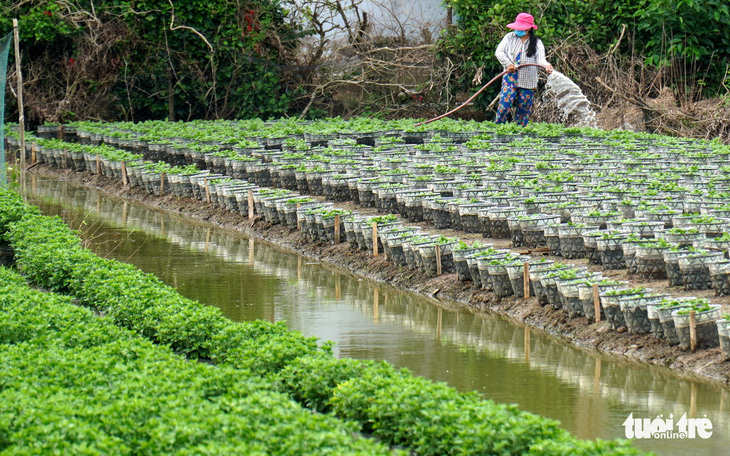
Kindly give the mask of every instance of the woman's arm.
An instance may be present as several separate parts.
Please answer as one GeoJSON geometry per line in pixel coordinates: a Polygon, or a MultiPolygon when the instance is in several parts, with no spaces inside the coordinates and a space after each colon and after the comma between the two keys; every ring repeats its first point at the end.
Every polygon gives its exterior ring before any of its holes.
{"type": "Polygon", "coordinates": [[[508,53],[508,43],[510,34],[506,34],[501,41],[498,46],[495,53],[497,59],[502,65],[504,69],[511,65],[517,64],[508,53]]]}
{"type": "Polygon", "coordinates": [[[548,73],[552,72],[553,68],[551,64],[546,60],[546,53],[545,48],[541,40],[538,40],[536,49],[536,53],[535,57],[538,64],[545,66],[548,73]]]}

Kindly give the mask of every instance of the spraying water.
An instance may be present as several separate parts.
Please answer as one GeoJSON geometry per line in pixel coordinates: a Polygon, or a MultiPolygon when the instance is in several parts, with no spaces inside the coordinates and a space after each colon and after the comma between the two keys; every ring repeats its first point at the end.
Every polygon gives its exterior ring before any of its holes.
{"type": "Polygon", "coordinates": [[[572,114],[577,121],[578,126],[596,127],[596,114],[592,109],[589,101],[582,92],[579,86],[566,76],[558,71],[553,71],[548,77],[546,87],[547,93],[554,96],[558,107],[561,111],[561,118],[564,123],[572,114]]]}

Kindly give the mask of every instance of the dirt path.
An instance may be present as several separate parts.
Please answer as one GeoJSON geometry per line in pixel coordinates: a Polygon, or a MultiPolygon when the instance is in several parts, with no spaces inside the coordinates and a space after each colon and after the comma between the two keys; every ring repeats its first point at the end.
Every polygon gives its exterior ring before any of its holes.
{"type": "MultiPolygon", "coordinates": [[[[292,252],[299,253],[316,260],[349,271],[354,275],[389,284],[439,300],[445,306],[462,305],[478,311],[493,312],[508,316],[516,322],[539,330],[579,347],[617,356],[637,362],[664,366],[682,376],[699,379],[727,387],[730,383],[730,361],[724,361],[719,348],[700,350],[693,354],[655,339],[651,334],[634,335],[611,330],[605,321],[594,323],[585,318],[568,318],[564,311],[537,304],[537,299],[497,298],[491,293],[473,286],[470,282],[460,282],[455,273],[430,278],[419,272],[399,267],[379,256],[374,257],[368,253],[351,250],[347,243],[333,245],[307,240],[301,232],[260,220],[251,222],[239,214],[209,206],[204,206],[197,200],[169,195],[163,196],[150,195],[141,189],[125,188],[118,182],[99,176],[40,167],[33,170],[34,174],[52,176],[101,190],[107,193],[139,202],[150,207],[208,222],[222,228],[244,233],[292,252]]],[[[645,281],[633,276],[627,277],[626,270],[605,271],[599,266],[589,266],[586,260],[562,261],[604,272],[604,275],[677,296],[693,296],[710,298],[712,302],[722,304],[724,313],[730,311],[730,297],[715,297],[713,290],[686,292],[678,287],[667,287],[667,281],[645,281]]],[[[463,240],[478,239],[493,243],[501,248],[507,248],[510,241],[483,239],[479,234],[467,234],[450,230],[435,230],[426,223],[417,223],[432,233],[458,237],[463,240]]],[[[362,212],[377,211],[355,207],[348,203],[342,206],[362,212]]]]}

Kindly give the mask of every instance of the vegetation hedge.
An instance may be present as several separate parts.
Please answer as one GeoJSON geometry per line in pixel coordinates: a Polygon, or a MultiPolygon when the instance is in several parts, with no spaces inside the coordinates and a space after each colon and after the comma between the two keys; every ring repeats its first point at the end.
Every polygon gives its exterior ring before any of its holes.
{"type": "Polygon", "coordinates": [[[12,31],[12,18],[18,18],[24,72],[37,75],[37,80],[26,80],[27,89],[32,95],[26,98],[26,109],[30,105],[30,118],[65,120],[77,118],[116,118],[123,116],[136,119],[161,118],[179,119],[202,118],[231,118],[279,115],[285,113],[297,92],[292,53],[303,33],[300,24],[290,18],[284,4],[278,0],[190,0],[174,3],[168,0],[110,0],[57,2],[52,0],[37,0],[32,2],[0,1],[0,31],[4,35],[12,31]]]}
{"type": "Polygon", "coordinates": [[[400,454],[370,439],[353,437],[356,427],[331,416],[311,413],[258,377],[245,375],[235,368],[189,362],[125,329],[117,327],[109,318],[96,316],[89,310],[74,305],[69,297],[30,289],[20,275],[6,268],[0,268],[0,369],[0,454],[130,454],[227,455],[231,454],[352,455],[400,454]]]}
{"type": "Polygon", "coordinates": [[[184,298],[153,276],[139,271],[132,266],[97,257],[82,247],[79,238],[56,217],[44,217],[18,199],[6,210],[27,213],[10,225],[4,236],[15,248],[17,268],[33,283],[74,296],[79,302],[103,313],[113,322],[191,357],[209,357],[223,368],[264,376],[292,397],[315,410],[330,411],[342,419],[358,423],[360,430],[373,434],[387,444],[407,447],[417,454],[552,454],[556,448],[567,454],[640,454],[626,442],[585,442],[577,440],[558,427],[558,422],[479,398],[475,393],[461,393],[447,386],[414,376],[406,370],[397,370],[388,364],[334,359],[329,344],[318,346],[316,340],[286,329],[283,323],[254,322],[238,323],[227,321],[218,310],[184,298]]]}

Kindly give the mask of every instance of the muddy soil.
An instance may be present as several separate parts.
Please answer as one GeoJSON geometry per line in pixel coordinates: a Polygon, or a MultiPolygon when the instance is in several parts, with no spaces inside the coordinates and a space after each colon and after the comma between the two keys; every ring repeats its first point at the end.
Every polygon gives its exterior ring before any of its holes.
{"type": "MultiPolygon", "coordinates": [[[[455,273],[432,277],[395,265],[382,256],[374,257],[371,253],[351,250],[346,242],[334,245],[308,240],[301,232],[278,225],[273,225],[259,218],[249,221],[247,217],[211,206],[204,206],[198,200],[170,195],[156,196],[137,188],[123,187],[119,182],[87,173],[79,173],[40,166],[32,171],[36,175],[47,175],[75,182],[117,196],[130,199],[154,208],[207,222],[224,229],[233,230],[280,247],[285,250],[301,254],[327,265],[348,271],[354,275],[385,283],[424,295],[443,307],[466,306],[473,311],[492,312],[507,316],[517,323],[539,330],[580,348],[617,356],[635,362],[652,364],[669,368],[681,376],[699,379],[727,387],[730,383],[730,361],[724,361],[720,348],[698,350],[694,353],[686,352],[656,339],[650,334],[635,335],[611,330],[606,320],[596,323],[585,318],[569,318],[565,311],[539,305],[536,298],[498,298],[492,293],[476,287],[470,282],[460,282],[455,273]]],[[[625,270],[604,271],[600,266],[588,265],[587,260],[558,260],[586,267],[590,270],[601,271],[606,276],[676,296],[708,297],[714,303],[723,304],[723,312],[730,313],[730,297],[714,297],[714,290],[685,292],[681,287],[667,287],[667,280],[647,281],[633,275],[628,276],[625,270]]],[[[432,233],[458,237],[467,241],[479,239],[483,242],[490,242],[499,248],[509,248],[509,240],[484,239],[480,234],[468,234],[451,230],[436,230],[426,222],[415,224],[432,233]]],[[[351,203],[337,203],[339,207],[375,214],[378,210],[362,208],[351,203]]],[[[526,249],[513,249],[525,254],[526,249]]]]}

